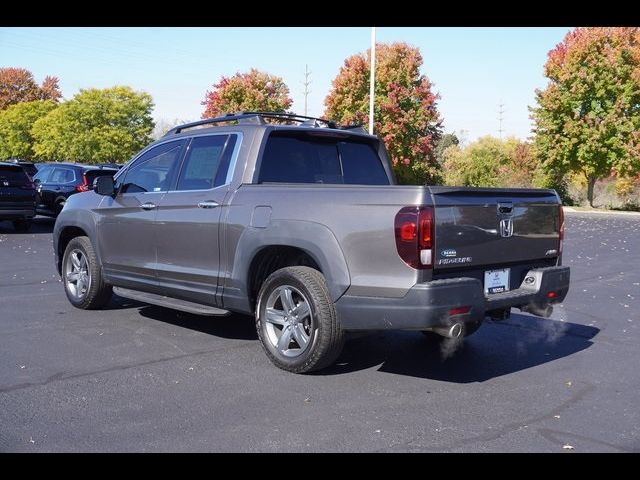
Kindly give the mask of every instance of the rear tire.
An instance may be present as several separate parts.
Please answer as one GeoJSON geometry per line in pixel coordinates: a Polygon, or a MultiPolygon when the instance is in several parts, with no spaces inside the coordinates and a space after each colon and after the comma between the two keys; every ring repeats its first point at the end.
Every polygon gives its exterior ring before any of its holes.
{"type": "Polygon", "coordinates": [[[112,287],[104,283],[101,272],[101,267],[89,238],[85,236],[80,236],[72,239],[68,244],[63,255],[62,266],[62,279],[67,297],[72,305],[80,309],[99,309],[109,302],[112,295],[112,287]]]}
{"type": "Polygon", "coordinates": [[[22,233],[26,232],[31,228],[32,222],[31,220],[23,219],[21,220],[15,220],[12,222],[15,230],[22,233]]]}
{"type": "Polygon", "coordinates": [[[324,368],[332,364],[340,354],[344,345],[344,334],[341,327],[323,275],[313,268],[297,266],[279,269],[268,277],[259,291],[256,312],[256,329],[265,353],[274,364],[281,369],[296,373],[305,373],[324,368]]]}

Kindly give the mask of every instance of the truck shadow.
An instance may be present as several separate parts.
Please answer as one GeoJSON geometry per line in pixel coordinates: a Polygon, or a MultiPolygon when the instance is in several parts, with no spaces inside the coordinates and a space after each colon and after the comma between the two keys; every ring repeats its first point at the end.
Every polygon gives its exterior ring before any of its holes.
{"type": "Polygon", "coordinates": [[[134,307],[139,307],[139,314],[144,317],[215,336],[225,338],[247,340],[258,340],[253,317],[236,314],[226,316],[214,317],[192,314],[178,311],[167,308],[135,302],[134,307]]]}
{"type": "MultiPolygon", "coordinates": [[[[600,330],[595,327],[543,318],[530,315],[513,313],[510,320],[499,322],[487,321],[478,331],[458,345],[430,340],[419,332],[401,331],[378,332],[357,336],[348,340],[342,353],[333,366],[311,374],[318,376],[339,375],[375,367],[382,372],[456,383],[467,383],[480,382],[537,366],[580,352],[593,344],[592,340],[600,330]]],[[[236,314],[224,317],[206,317],[133,302],[122,308],[137,307],[141,316],[223,338],[257,340],[253,317],[236,314]]]]}
{"type": "Polygon", "coordinates": [[[378,371],[456,383],[467,383],[480,382],[530,368],[574,354],[591,346],[593,337],[601,330],[594,327],[520,314],[512,314],[511,319],[503,322],[487,322],[473,335],[456,345],[448,341],[442,342],[430,341],[419,332],[383,332],[350,341],[334,366],[316,373],[316,375],[336,375],[369,368],[379,365],[378,371]]]}

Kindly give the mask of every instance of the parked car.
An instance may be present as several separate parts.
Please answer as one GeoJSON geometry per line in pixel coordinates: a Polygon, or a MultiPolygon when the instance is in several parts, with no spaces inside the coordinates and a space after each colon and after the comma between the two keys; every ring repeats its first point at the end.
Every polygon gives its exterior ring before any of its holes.
{"type": "Polygon", "coordinates": [[[181,125],[139,153],[113,177],[98,177],[95,191],[72,196],[54,225],[54,253],[67,297],[76,308],[93,309],[104,306],[112,294],[188,312],[219,316],[234,312],[255,315],[257,333],[268,358],[281,369],[305,373],[331,365],[341,352],[346,331],[407,329],[459,339],[476,331],[486,317],[507,319],[512,307],[549,317],[554,303],[561,302],[568,293],[570,270],[561,264],[565,217],[556,191],[544,189],[506,189],[396,185],[384,143],[361,128],[339,126],[325,120],[284,114],[242,113],[181,125]]]}
{"type": "Polygon", "coordinates": [[[5,220],[9,220],[13,222],[14,227],[17,231],[24,232],[30,228],[32,219],[35,215],[36,193],[36,189],[34,184],[21,165],[11,162],[0,162],[0,221],[5,220]]]}
{"type": "Polygon", "coordinates": [[[7,160],[7,162],[17,164],[23,167],[23,168],[32,179],[35,176],[38,171],[37,165],[33,163],[25,160],[19,159],[9,159],[11,160],[7,160]]]}
{"type": "Polygon", "coordinates": [[[90,165],[86,165],[71,163],[42,163],[39,167],[38,171],[34,178],[37,186],[38,197],[36,210],[38,214],[55,217],[59,214],[69,197],[74,194],[91,190],[95,179],[100,176],[112,176],[119,170],[112,168],[90,165]]]}

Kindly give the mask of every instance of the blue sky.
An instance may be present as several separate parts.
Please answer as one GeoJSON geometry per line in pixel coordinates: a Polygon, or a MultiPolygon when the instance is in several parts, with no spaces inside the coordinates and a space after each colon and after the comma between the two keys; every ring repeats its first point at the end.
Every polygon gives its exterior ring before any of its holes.
{"type": "MultiPolygon", "coordinates": [[[[171,27],[119,28],[73,27],[37,28],[0,28],[0,66],[22,67],[31,70],[39,82],[47,75],[58,75],[63,96],[70,99],[81,88],[127,85],[152,94],[155,104],[154,116],[156,120],[198,120],[204,108],[200,104],[207,90],[223,75],[227,76],[253,67],[282,76],[289,87],[294,101],[293,110],[302,115],[304,107],[303,84],[305,63],[312,72],[309,100],[309,115],[321,116],[324,109],[323,101],[345,58],[370,47],[370,29],[365,27],[297,28],[272,27],[220,28],[171,27]]],[[[534,104],[534,89],[544,87],[543,67],[548,51],[561,41],[569,28],[524,28],[377,27],[377,41],[382,42],[404,41],[420,48],[424,59],[422,70],[434,84],[434,90],[441,95],[438,107],[443,117],[446,131],[462,132],[468,142],[487,134],[498,135],[498,108],[503,103],[503,135],[512,135],[525,139],[530,135],[531,124],[527,107],[534,104]]]]}

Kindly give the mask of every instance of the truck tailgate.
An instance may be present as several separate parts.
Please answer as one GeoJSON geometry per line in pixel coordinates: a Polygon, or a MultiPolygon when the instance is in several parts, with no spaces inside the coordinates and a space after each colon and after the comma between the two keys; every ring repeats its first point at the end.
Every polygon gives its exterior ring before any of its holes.
{"type": "Polygon", "coordinates": [[[462,187],[430,187],[435,209],[435,243],[434,270],[443,272],[449,269],[461,269],[483,266],[496,266],[558,257],[559,253],[559,200],[554,190],[468,188],[462,187]]]}

